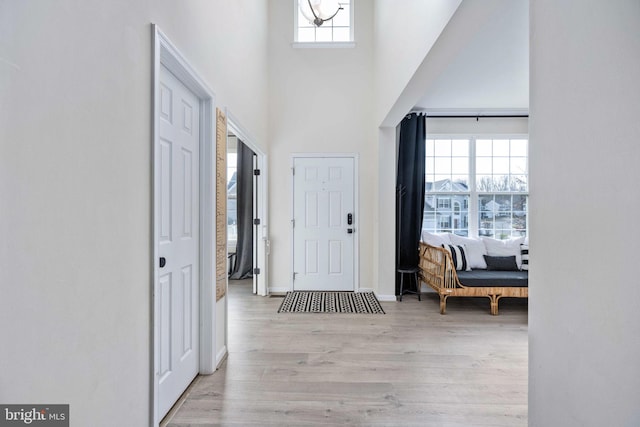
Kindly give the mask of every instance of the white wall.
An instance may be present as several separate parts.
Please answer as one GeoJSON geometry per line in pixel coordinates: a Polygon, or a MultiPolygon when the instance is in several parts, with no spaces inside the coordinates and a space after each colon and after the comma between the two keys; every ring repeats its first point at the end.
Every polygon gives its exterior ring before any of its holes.
{"type": "Polygon", "coordinates": [[[640,289],[636,275],[640,245],[640,223],[637,219],[640,201],[637,185],[640,180],[640,80],[640,2],[633,0],[589,1],[531,1],[530,112],[530,155],[531,175],[530,200],[535,209],[530,216],[531,258],[529,312],[529,426],[639,426],[640,422],[640,289]]]}
{"type": "Polygon", "coordinates": [[[293,48],[293,1],[271,0],[269,4],[269,108],[268,112],[270,145],[269,184],[270,197],[269,206],[271,250],[270,261],[270,290],[290,290],[292,266],[291,261],[291,153],[359,153],[359,174],[360,192],[358,225],[360,250],[360,286],[367,288],[373,288],[373,229],[375,162],[372,75],[372,4],[367,1],[355,1],[355,48],[293,48]]]}
{"type": "MultiPolygon", "coordinates": [[[[528,110],[529,62],[528,42],[529,38],[529,0],[501,0],[491,2],[487,0],[465,0],[457,10],[456,15],[464,9],[474,5],[489,15],[484,16],[476,10],[469,16],[469,20],[456,29],[453,43],[447,43],[445,48],[448,54],[457,53],[424,91],[418,105],[425,109],[435,108],[440,110],[449,109],[464,110],[517,109],[528,110]],[[458,48],[455,43],[462,43],[458,48]]],[[[438,40],[438,45],[449,37],[453,25],[448,25],[445,31],[438,40]]],[[[451,18],[450,24],[456,23],[457,19],[451,18]]]]}
{"type": "MultiPolygon", "coordinates": [[[[403,111],[393,118],[384,123],[428,53],[460,4],[462,0],[450,0],[439,2],[426,2],[418,0],[403,1],[400,8],[398,1],[386,0],[374,0],[373,38],[374,50],[373,58],[375,105],[373,126],[377,129],[373,146],[375,152],[374,163],[376,170],[374,176],[374,204],[373,253],[375,258],[374,281],[377,285],[378,295],[392,299],[395,294],[395,194],[396,168],[396,127],[407,110],[403,111]]],[[[414,103],[421,95],[416,94],[414,103]]]]}
{"type": "Polygon", "coordinates": [[[437,2],[420,0],[404,0],[400,3],[396,0],[374,0],[374,25],[376,108],[375,114],[376,125],[380,125],[385,118],[437,39],[462,0],[442,0],[437,2]]]}
{"type": "Polygon", "coordinates": [[[72,425],[149,425],[150,390],[150,336],[151,48],[151,22],[157,22],[215,91],[219,107],[229,106],[260,141],[266,141],[267,123],[263,112],[266,105],[266,1],[223,1],[149,2],[145,0],[89,1],[4,1],[0,1],[0,268],[0,367],[0,403],[70,403],[72,425]]]}

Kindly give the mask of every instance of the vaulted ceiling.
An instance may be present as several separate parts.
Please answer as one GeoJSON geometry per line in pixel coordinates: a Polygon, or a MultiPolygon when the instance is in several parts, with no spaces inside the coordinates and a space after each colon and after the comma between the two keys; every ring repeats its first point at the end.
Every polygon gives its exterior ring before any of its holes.
{"type": "MultiPolygon", "coordinates": [[[[445,62],[436,65],[441,71],[424,85],[424,90],[414,109],[430,111],[454,111],[477,113],[496,111],[528,111],[529,99],[529,18],[528,14],[529,2],[525,0],[510,0],[501,2],[482,17],[483,23],[473,22],[473,16],[466,16],[464,20],[452,19],[443,32],[447,32],[450,39],[455,36],[459,47],[454,56],[448,56],[445,62]],[[465,38],[464,43],[460,45],[460,38],[465,38]],[[469,26],[475,26],[474,30],[469,31],[469,26]]],[[[447,43],[447,37],[441,37],[434,46],[435,49],[439,43],[447,43]]]]}

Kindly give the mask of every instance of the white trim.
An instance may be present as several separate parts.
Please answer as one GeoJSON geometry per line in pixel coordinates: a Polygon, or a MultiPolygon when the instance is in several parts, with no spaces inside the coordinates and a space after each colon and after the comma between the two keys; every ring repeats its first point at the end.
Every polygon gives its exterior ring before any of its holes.
{"type": "Polygon", "coordinates": [[[479,226],[478,222],[479,208],[478,197],[473,197],[472,194],[476,194],[476,183],[477,179],[476,174],[476,145],[474,137],[469,137],[469,183],[469,199],[467,215],[468,219],[467,227],[468,233],[468,237],[475,236],[479,236],[479,226]],[[475,213],[475,217],[471,217],[471,213],[475,213]]]}
{"type": "MultiPolygon", "coordinates": [[[[349,158],[353,159],[354,173],[354,213],[355,223],[353,228],[354,232],[354,277],[353,290],[357,292],[360,288],[359,251],[359,238],[361,221],[359,207],[360,202],[359,197],[359,153],[316,153],[292,153],[290,161],[291,170],[293,170],[296,158],[349,158]]],[[[291,250],[290,267],[291,276],[289,280],[290,286],[288,290],[294,290],[293,276],[294,268],[294,227],[290,227],[290,246],[291,250]]],[[[293,221],[294,213],[294,175],[291,174],[290,184],[291,204],[291,218],[293,221]]]]}
{"type": "Polygon", "coordinates": [[[525,133],[510,133],[488,132],[459,133],[432,133],[426,132],[426,139],[449,139],[453,140],[458,139],[491,139],[495,140],[502,139],[529,139],[529,135],[525,133]]]}
{"type": "Polygon", "coordinates": [[[261,172],[258,191],[258,216],[261,220],[260,231],[259,235],[254,237],[254,244],[259,244],[258,253],[258,259],[253,262],[260,270],[257,281],[256,293],[261,296],[268,296],[268,260],[267,256],[269,239],[268,228],[268,157],[258,144],[252,134],[245,129],[237,118],[227,109],[226,113],[227,119],[228,130],[235,134],[241,141],[256,153],[258,168],[261,172]]]}
{"type": "Polygon", "coordinates": [[[222,347],[222,348],[216,355],[216,367],[217,367],[225,360],[228,353],[227,351],[227,347],[226,345],[222,347]]]}
{"type": "Polygon", "coordinates": [[[291,42],[291,47],[296,49],[301,48],[354,48],[357,46],[355,41],[344,42],[296,42],[291,42]]]}
{"type": "MultiPolygon", "coordinates": [[[[476,119],[476,116],[483,120],[483,116],[524,116],[529,115],[529,108],[515,108],[511,109],[489,108],[467,109],[452,108],[448,109],[442,109],[424,108],[416,107],[411,110],[411,113],[423,113],[427,115],[427,119],[431,119],[444,118],[438,116],[470,116],[468,117],[463,117],[449,118],[452,119],[463,119],[467,118],[472,119],[476,119]]],[[[508,117],[508,119],[516,119],[513,117],[508,117]]]]}
{"type": "Polygon", "coordinates": [[[271,287],[269,288],[269,292],[270,294],[277,293],[285,293],[290,291],[293,289],[290,287],[286,287],[286,286],[284,287],[271,287]]]}
{"type": "Polygon", "coordinates": [[[213,249],[215,242],[215,225],[213,219],[215,215],[214,179],[215,175],[215,146],[213,142],[215,135],[215,94],[155,23],[151,25],[154,50],[152,73],[153,88],[152,93],[153,114],[152,119],[152,185],[151,194],[152,200],[151,211],[152,219],[151,254],[150,267],[152,271],[151,296],[152,304],[151,321],[152,329],[151,350],[151,413],[152,425],[157,426],[160,421],[158,412],[159,402],[157,367],[158,361],[155,347],[158,337],[158,328],[156,324],[156,317],[157,304],[154,291],[158,276],[158,242],[156,238],[158,231],[156,186],[158,170],[155,165],[158,130],[159,100],[157,95],[161,65],[164,66],[200,99],[200,250],[200,299],[199,374],[212,374],[216,369],[215,350],[215,294],[213,249]]]}
{"type": "Polygon", "coordinates": [[[397,297],[394,295],[380,295],[376,294],[376,297],[379,301],[384,302],[397,302],[397,297]]]}
{"type": "Polygon", "coordinates": [[[235,117],[231,111],[227,108],[225,113],[227,117],[227,123],[228,129],[232,132],[246,145],[250,148],[257,154],[265,155],[265,154],[261,147],[257,145],[256,140],[253,136],[247,129],[242,126],[240,121],[235,117]]]}

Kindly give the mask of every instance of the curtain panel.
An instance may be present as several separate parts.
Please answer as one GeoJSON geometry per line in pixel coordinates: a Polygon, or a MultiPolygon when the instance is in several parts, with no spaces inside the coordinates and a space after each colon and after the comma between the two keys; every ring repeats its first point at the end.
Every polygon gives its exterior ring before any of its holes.
{"type": "MultiPolygon", "coordinates": [[[[425,196],[425,141],[426,135],[425,116],[413,113],[403,119],[400,125],[398,149],[396,198],[396,268],[410,268],[418,266],[419,256],[418,251],[422,225],[425,196]]],[[[396,276],[396,295],[399,295],[399,276],[396,276]]]]}
{"type": "Polygon", "coordinates": [[[253,269],[253,182],[254,178],[253,169],[254,152],[238,139],[237,164],[237,233],[237,241],[235,262],[229,279],[243,279],[252,277],[253,269]]]}

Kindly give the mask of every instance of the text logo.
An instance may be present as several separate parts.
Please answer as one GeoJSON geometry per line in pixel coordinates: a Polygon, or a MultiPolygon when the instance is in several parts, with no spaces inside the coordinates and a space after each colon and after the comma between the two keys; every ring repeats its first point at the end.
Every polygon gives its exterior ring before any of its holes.
{"type": "Polygon", "coordinates": [[[54,404],[46,405],[42,404],[8,405],[4,405],[0,404],[0,427],[32,426],[39,427],[69,427],[69,404],[54,404]]]}

